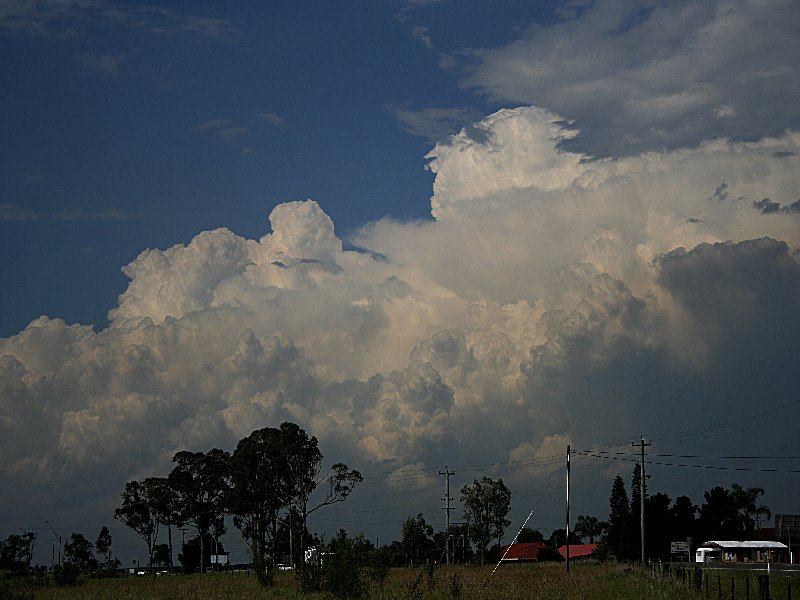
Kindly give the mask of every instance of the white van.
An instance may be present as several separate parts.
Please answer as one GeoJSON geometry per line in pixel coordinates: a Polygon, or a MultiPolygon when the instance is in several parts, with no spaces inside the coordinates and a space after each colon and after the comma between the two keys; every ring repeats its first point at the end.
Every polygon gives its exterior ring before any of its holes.
{"type": "Polygon", "coordinates": [[[695,557],[695,563],[701,563],[712,562],[721,560],[721,551],[718,549],[709,548],[705,548],[701,547],[696,550],[695,557]]]}

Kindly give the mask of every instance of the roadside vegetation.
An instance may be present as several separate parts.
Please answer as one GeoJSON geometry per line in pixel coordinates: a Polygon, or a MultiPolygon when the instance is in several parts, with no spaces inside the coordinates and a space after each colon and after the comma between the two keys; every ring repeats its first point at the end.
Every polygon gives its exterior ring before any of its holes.
{"type": "MultiPolygon", "coordinates": [[[[366,600],[421,600],[425,599],[504,600],[524,599],[549,600],[593,599],[638,600],[644,599],[675,600],[695,597],[695,593],[673,581],[654,578],[647,570],[633,569],[614,563],[600,563],[575,565],[567,576],[563,564],[545,563],[517,566],[504,566],[492,573],[493,567],[450,566],[433,569],[421,568],[394,568],[389,570],[384,580],[377,580],[365,574],[361,597],[366,600]]],[[[303,592],[299,575],[290,571],[275,574],[273,586],[264,587],[253,574],[241,573],[163,577],[135,577],[97,580],[88,579],[76,587],[37,587],[32,584],[15,584],[15,595],[0,596],[4,598],[39,600],[119,600],[131,598],[198,600],[277,599],[324,599],[355,596],[335,594],[331,591],[303,592]]]]}
{"type": "MultiPolygon", "coordinates": [[[[346,500],[363,478],[360,472],[339,462],[324,471],[317,439],[288,421],[277,428],[258,429],[240,441],[232,453],[215,448],[205,452],[177,452],[171,473],[127,482],[113,517],[139,534],[147,559],[133,569],[124,567],[116,557],[109,527],[102,526],[94,543],[77,531],[64,537],[46,520],[58,546],[50,567],[32,564],[36,535],[33,531],[12,534],[0,542],[0,600],[96,598],[209,599],[263,598],[406,599],[558,599],[738,597],[755,597],[755,580],[746,575],[695,571],[694,565],[661,570],[661,565],[690,556],[671,556],[670,542],[691,539],[753,539],[772,514],[759,501],[764,489],[717,486],[704,493],[704,503],[698,507],[685,495],[673,501],[664,493],[648,494],[638,466],[633,470],[630,492],[619,474],[612,483],[607,522],[590,515],[578,515],[574,529],[553,529],[548,537],[538,530],[522,527],[514,541],[537,546],[536,563],[505,565],[492,572],[502,553],[512,492],[501,479],[480,478],[460,488],[463,521],[437,532],[420,513],[402,522],[402,539],[377,548],[361,533],[351,537],[343,528],[326,541],[307,530],[308,516],[323,507],[346,500]],[[228,558],[218,540],[231,522],[242,534],[250,553],[247,563],[215,573],[228,558]],[[592,545],[592,561],[575,563],[567,574],[560,546],[587,542],[592,545]],[[173,564],[173,529],[189,526],[197,536],[182,543],[177,555],[180,566],[173,564]],[[636,566],[641,551],[639,529],[643,498],[647,537],[647,567],[636,566]]],[[[800,594],[800,583],[776,574],[773,600],[790,599],[792,585],[800,594]]]]}

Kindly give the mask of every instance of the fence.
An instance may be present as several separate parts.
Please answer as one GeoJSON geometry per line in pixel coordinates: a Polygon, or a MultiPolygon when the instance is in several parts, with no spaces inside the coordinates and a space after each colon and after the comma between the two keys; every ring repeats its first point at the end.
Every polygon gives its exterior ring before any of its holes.
{"type": "Polygon", "coordinates": [[[786,565],[771,565],[768,573],[766,565],[735,566],[706,565],[702,566],[690,563],[649,563],[648,567],[654,577],[670,580],[676,585],[693,591],[697,598],[711,600],[792,600],[792,589],[800,600],[800,571],[790,568],[786,565]]]}

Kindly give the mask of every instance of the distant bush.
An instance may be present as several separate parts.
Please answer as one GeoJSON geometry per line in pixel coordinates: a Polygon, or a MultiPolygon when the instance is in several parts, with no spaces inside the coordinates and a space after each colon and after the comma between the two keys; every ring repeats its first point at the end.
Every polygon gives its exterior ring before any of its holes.
{"type": "Polygon", "coordinates": [[[457,573],[453,571],[450,581],[449,590],[449,594],[451,598],[457,599],[462,597],[463,593],[463,588],[460,580],[457,573]]]}
{"type": "Polygon", "coordinates": [[[381,589],[384,587],[389,571],[391,563],[391,555],[385,547],[374,551],[370,554],[366,571],[367,576],[381,589]]]}
{"type": "Polygon", "coordinates": [[[331,553],[324,558],[322,566],[322,590],[330,593],[336,598],[344,599],[349,598],[361,598],[365,593],[364,570],[365,558],[362,551],[353,540],[347,539],[334,540],[331,546],[331,553]]]}
{"type": "Polygon", "coordinates": [[[33,596],[25,594],[21,589],[21,581],[17,579],[13,583],[3,576],[0,580],[0,599],[5,600],[32,600],[33,596]]]}
{"type": "Polygon", "coordinates": [[[56,584],[61,587],[68,586],[76,586],[81,572],[80,566],[74,563],[67,562],[61,566],[55,566],[53,569],[53,577],[56,584]]]}
{"type": "Polygon", "coordinates": [[[301,591],[305,594],[317,593],[321,591],[322,585],[322,567],[319,561],[311,561],[304,564],[299,572],[299,576],[301,591]]]}

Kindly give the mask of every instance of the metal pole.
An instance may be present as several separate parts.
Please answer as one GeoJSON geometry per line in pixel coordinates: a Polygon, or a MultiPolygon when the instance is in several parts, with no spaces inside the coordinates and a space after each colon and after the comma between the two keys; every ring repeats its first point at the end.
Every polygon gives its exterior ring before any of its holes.
{"type": "Polygon", "coordinates": [[[449,547],[450,531],[450,513],[452,509],[449,502],[451,502],[449,481],[450,475],[454,475],[456,472],[450,472],[446,464],[444,472],[439,471],[439,475],[445,475],[446,481],[446,495],[443,499],[447,503],[444,509],[446,513],[445,534],[445,544],[446,564],[450,565],[450,551],[449,547]]]}
{"type": "MultiPolygon", "coordinates": [[[[651,445],[651,443],[645,443],[643,436],[640,436],[640,440],[639,444],[641,448],[640,477],[640,532],[641,554],[641,561],[643,565],[645,561],[645,476],[645,447],[651,445]]],[[[637,445],[636,442],[631,442],[632,445],[637,445]]]]}
{"type": "Polygon", "coordinates": [[[566,572],[569,573],[570,553],[569,535],[570,533],[570,463],[571,449],[570,445],[567,445],[567,464],[566,507],[566,537],[565,544],[566,552],[565,556],[566,572]]]}

